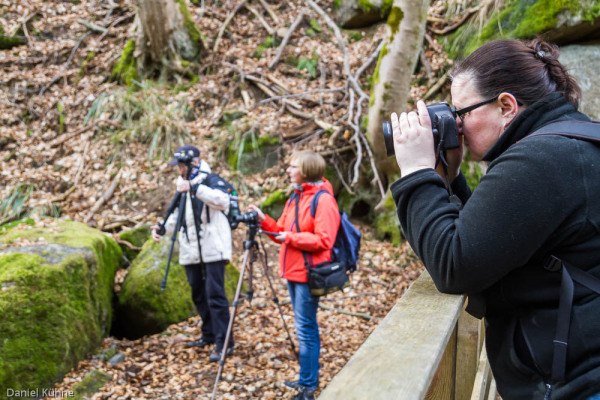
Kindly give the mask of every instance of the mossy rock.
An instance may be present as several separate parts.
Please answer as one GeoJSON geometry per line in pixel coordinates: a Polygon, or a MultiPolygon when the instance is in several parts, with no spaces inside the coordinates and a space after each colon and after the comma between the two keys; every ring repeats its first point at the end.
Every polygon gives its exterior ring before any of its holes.
{"type": "MultiPolygon", "coordinates": [[[[530,39],[550,32],[568,28],[565,35],[572,37],[573,31],[583,31],[577,25],[589,25],[600,16],[600,2],[593,0],[566,0],[562,1],[544,0],[510,0],[498,11],[494,12],[480,30],[478,22],[465,24],[454,33],[442,38],[441,42],[452,59],[463,58],[487,41],[503,38],[530,39]]],[[[562,42],[560,35],[553,33],[547,38],[555,42],[562,42]]]]}
{"type": "Polygon", "coordinates": [[[276,220],[280,217],[282,213],[286,203],[288,197],[284,191],[280,190],[276,190],[276,191],[270,194],[267,198],[261,205],[261,210],[276,220]]]}
{"type": "Polygon", "coordinates": [[[389,240],[394,244],[401,245],[402,237],[402,232],[400,223],[398,218],[396,206],[390,191],[388,190],[386,194],[386,197],[381,209],[377,210],[373,225],[375,229],[375,237],[379,240],[389,240]]]}
{"type": "Polygon", "coordinates": [[[42,237],[48,244],[6,248],[0,252],[0,338],[0,387],[9,387],[19,391],[49,388],[89,353],[99,347],[103,337],[109,334],[112,315],[111,300],[115,273],[122,258],[121,250],[113,239],[86,225],[71,221],[61,221],[49,227],[20,226],[0,232],[0,244],[10,244],[22,240],[32,244],[42,237]]]}
{"type": "MultiPolygon", "coordinates": [[[[149,226],[140,226],[140,227],[129,230],[121,233],[119,236],[120,239],[127,242],[136,247],[142,247],[146,241],[150,238],[151,234],[149,226]]],[[[126,259],[130,262],[133,261],[140,251],[132,249],[125,244],[119,243],[120,246],[126,259]]]]}
{"type": "Polygon", "coordinates": [[[85,398],[89,398],[92,394],[96,393],[108,382],[112,381],[112,376],[102,371],[98,370],[92,370],[78,383],[73,387],[73,400],[84,400],[85,398]]]}
{"type": "Polygon", "coordinates": [[[228,148],[228,164],[234,169],[239,170],[242,174],[249,175],[261,172],[278,164],[280,158],[281,146],[278,137],[266,135],[258,137],[252,135],[248,135],[232,141],[228,148]]]}
{"type": "MultiPolygon", "coordinates": [[[[160,287],[166,268],[171,242],[168,237],[164,237],[158,244],[151,239],[144,244],[140,253],[129,268],[118,297],[116,316],[117,329],[121,335],[131,339],[161,332],[166,329],[169,325],[180,322],[193,316],[197,313],[191,298],[191,291],[184,268],[178,264],[178,243],[176,242],[170,264],[165,292],[160,287]]],[[[233,265],[229,264],[226,269],[225,284],[227,296],[230,302],[233,298],[239,273],[233,265]]]]}

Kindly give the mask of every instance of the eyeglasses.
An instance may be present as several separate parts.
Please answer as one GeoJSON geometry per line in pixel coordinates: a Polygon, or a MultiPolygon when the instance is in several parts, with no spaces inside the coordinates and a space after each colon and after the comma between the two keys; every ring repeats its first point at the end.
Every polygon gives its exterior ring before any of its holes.
{"type": "Polygon", "coordinates": [[[482,106],[493,102],[497,100],[498,99],[497,95],[496,97],[492,98],[461,109],[459,110],[455,110],[456,115],[464,122],[464,120],[468,115],[470,112],[482,106]]]}

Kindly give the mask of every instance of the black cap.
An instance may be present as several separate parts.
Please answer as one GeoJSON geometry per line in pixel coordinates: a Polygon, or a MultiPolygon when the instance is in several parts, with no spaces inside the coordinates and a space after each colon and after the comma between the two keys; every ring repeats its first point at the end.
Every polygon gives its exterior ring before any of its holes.
{"type": "Polygon", "coordinates": [[[186,145],[179,148],[175,151],[173,160],[167,164],[170,165],[176,165],[180,162],[191,162],[193,158],[199,157],[200,153],[199,149],[194,146],[190,145],[186,145]]]}

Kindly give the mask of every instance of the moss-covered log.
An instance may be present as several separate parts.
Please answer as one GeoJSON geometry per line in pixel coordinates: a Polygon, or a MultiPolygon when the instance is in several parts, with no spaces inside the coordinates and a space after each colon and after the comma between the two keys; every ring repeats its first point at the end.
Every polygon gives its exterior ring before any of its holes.
{"type": "Polygon", "coordinates": [[[83,224],[69,221],[53,224],[49,227],[18,226],[0,234],[0,244],[13,244],[0,253],[0,350],[0,387],[18,390],[28,390],[48,388],[88,354],[99,346],[103,337],[109,334],[112,316],[111,301],[115,273],[122,258],[121,250],[113,239],[83,224]],[[43,244],[18,247],[13,245],[21,242],[43,244]]]}

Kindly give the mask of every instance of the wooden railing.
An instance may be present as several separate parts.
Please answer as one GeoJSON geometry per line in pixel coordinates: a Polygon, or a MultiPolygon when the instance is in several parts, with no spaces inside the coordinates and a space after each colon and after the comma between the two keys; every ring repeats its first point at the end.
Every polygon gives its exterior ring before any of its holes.
{"type": "Polygon", "coordinates": [[[437,290],[426,270],[413,284],[354,355],[318,397],[319,400],[360,399],[370,399],[385,400],[389,399],[408,400],[434,399],[439,400],[496,400],[496,389],[483,344],[483,324],[463,311],[466,297],[442,294],[437,290]]]}

